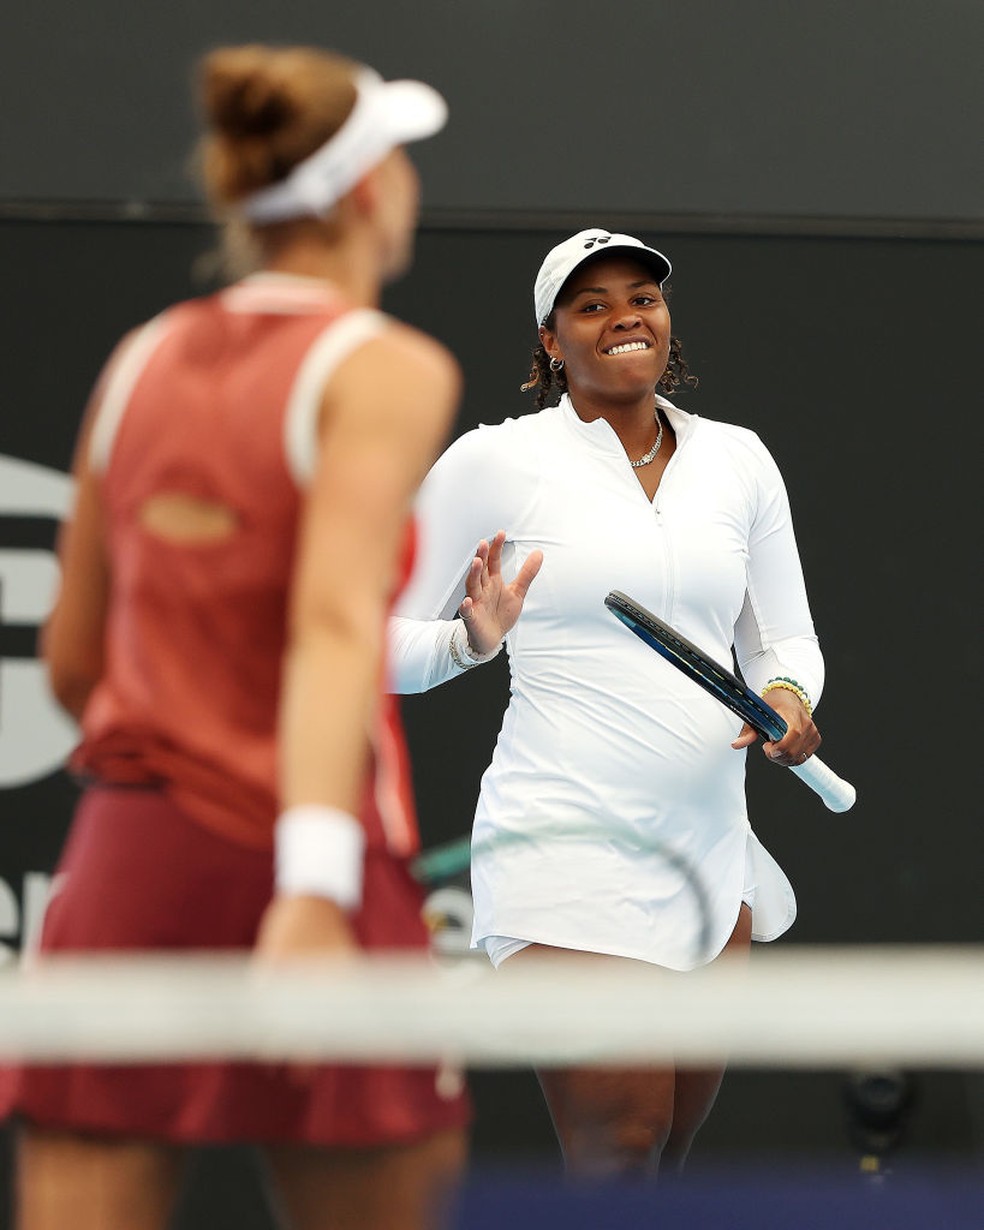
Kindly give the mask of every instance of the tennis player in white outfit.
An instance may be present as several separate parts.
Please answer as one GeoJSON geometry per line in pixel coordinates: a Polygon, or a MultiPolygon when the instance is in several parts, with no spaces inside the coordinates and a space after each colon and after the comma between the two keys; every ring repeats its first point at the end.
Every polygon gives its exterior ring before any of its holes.
{"type": "MultiPolygon", "coordinates": [[[[758,739],[754,732],[625,629],[603,605],[608,590],[621,589],[659,615],[720,662],[730,663],[733,645],[744,677],[786,720],[789,732],[764,752],[780,765],[802,763],[821,743],[811,713],[823,687],[823,663],[811,618],[784,485],[773,459],[753,431],[682,412],[661,394],[689,378],[661,289],[671,267],[667,257],[631,237],[593,229],[573,236],[546,255],[533,294],[540,341],[530,384],[563,392],[558,405],[465,434],[435,463],[417,502],[420,559],[390,629],[395,691],[422,691],[493,657],[505,640],[511,672],[511,696],[491,764],[483,776],[473,832],[474,939],[496,965],[562,950],[642,961],[681,972],[784,932],[795,918],[794,891],[750,827],[744,802],[745,748],[758,739]]],[[[723,1072],[670,1069],[631,1071],[548,1070],[539,1074],[569,1167],[577,1173],[606,1174],[681,1164],[716,1095],[723,1072]]]]}

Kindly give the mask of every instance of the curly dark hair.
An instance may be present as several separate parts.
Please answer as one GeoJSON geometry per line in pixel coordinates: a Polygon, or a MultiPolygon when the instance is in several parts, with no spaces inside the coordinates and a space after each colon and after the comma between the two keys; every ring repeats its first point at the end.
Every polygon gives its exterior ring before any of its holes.
{"type": "MultiPolygon", "coordinates": [[[[561,394],[569,391],[565,370],[553,371],[550,366],[550,359],[542,344],[537,344],[532,353],[532,365],[528,379],[521,386],[522,391],[536,390],[536,408],[542,409],[550,398],[555,385],[561,394]]],[[[671,336],[666,369],[655,387],[656,391],[669,395],[682,385],[697,388],[698,378],[691,373],[682,351],[682,344],[676,336],[671,336]]],[[[554,316],[553,312],[543,323],[552,330],[554,326],[554,316]]]]}

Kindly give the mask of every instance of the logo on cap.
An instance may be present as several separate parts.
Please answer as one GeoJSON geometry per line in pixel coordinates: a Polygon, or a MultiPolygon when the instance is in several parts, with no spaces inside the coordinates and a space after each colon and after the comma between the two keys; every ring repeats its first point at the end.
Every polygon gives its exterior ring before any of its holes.
{"type": "Polygon", "coordinates": [[[584,243],[584,249],[591,249],[596,244],[603,244],[608,242],[611,238],[611,234],[605,234],[605,235],[593,237],[584,243]]]}

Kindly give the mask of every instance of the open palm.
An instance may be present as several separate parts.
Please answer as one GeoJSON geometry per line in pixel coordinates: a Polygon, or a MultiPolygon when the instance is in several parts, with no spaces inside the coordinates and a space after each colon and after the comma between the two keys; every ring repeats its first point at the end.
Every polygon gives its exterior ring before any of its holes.
{"type": "Polygon", "coordinates": [[[531,552],[514,580],[508,584],[504,582],[501,570],[502,549],[506,539],[505,531],[499,531],[490,542],[483,540],[479,543],[466,580],[466,596],[458,609],[465,624],[470,647],[475,654],[482,655],[493,652],[519,618],[530,585],[538,573],[543,560],[542,552],[538,550],[531,552]]]}

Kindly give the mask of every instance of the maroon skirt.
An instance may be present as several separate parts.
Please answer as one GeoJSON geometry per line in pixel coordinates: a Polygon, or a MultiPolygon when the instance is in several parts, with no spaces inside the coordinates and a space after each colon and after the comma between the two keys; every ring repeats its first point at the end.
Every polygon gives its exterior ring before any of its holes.
{"type": "MultiPolygon", "coordinates": [[[[41,1126],[180,1142],[243,1142],[300,1143],[330,1147],[367,1147],[406,1142],[469,1122],[469,1098],[450,1073],[431,1067],[318,1066],[309,1082],[301,1083],[282,1066],[222,1062],[193,1064],[30,1066],[0,1068],[0,1116],[16,1115],[41,1126]]],[[[80,802],[57,873],[42,932],[41,949],[47,952],[249,950],[272,891],[272,855],[232,844],[191,821],[157,790],[91,787],[80,802]]],[[[362,909],[353,917],[353,928],[365,949],[426,949],[429,938],[421,916],[421,892],[404,864],[382,849],[367,852],[362,909]]]]}

